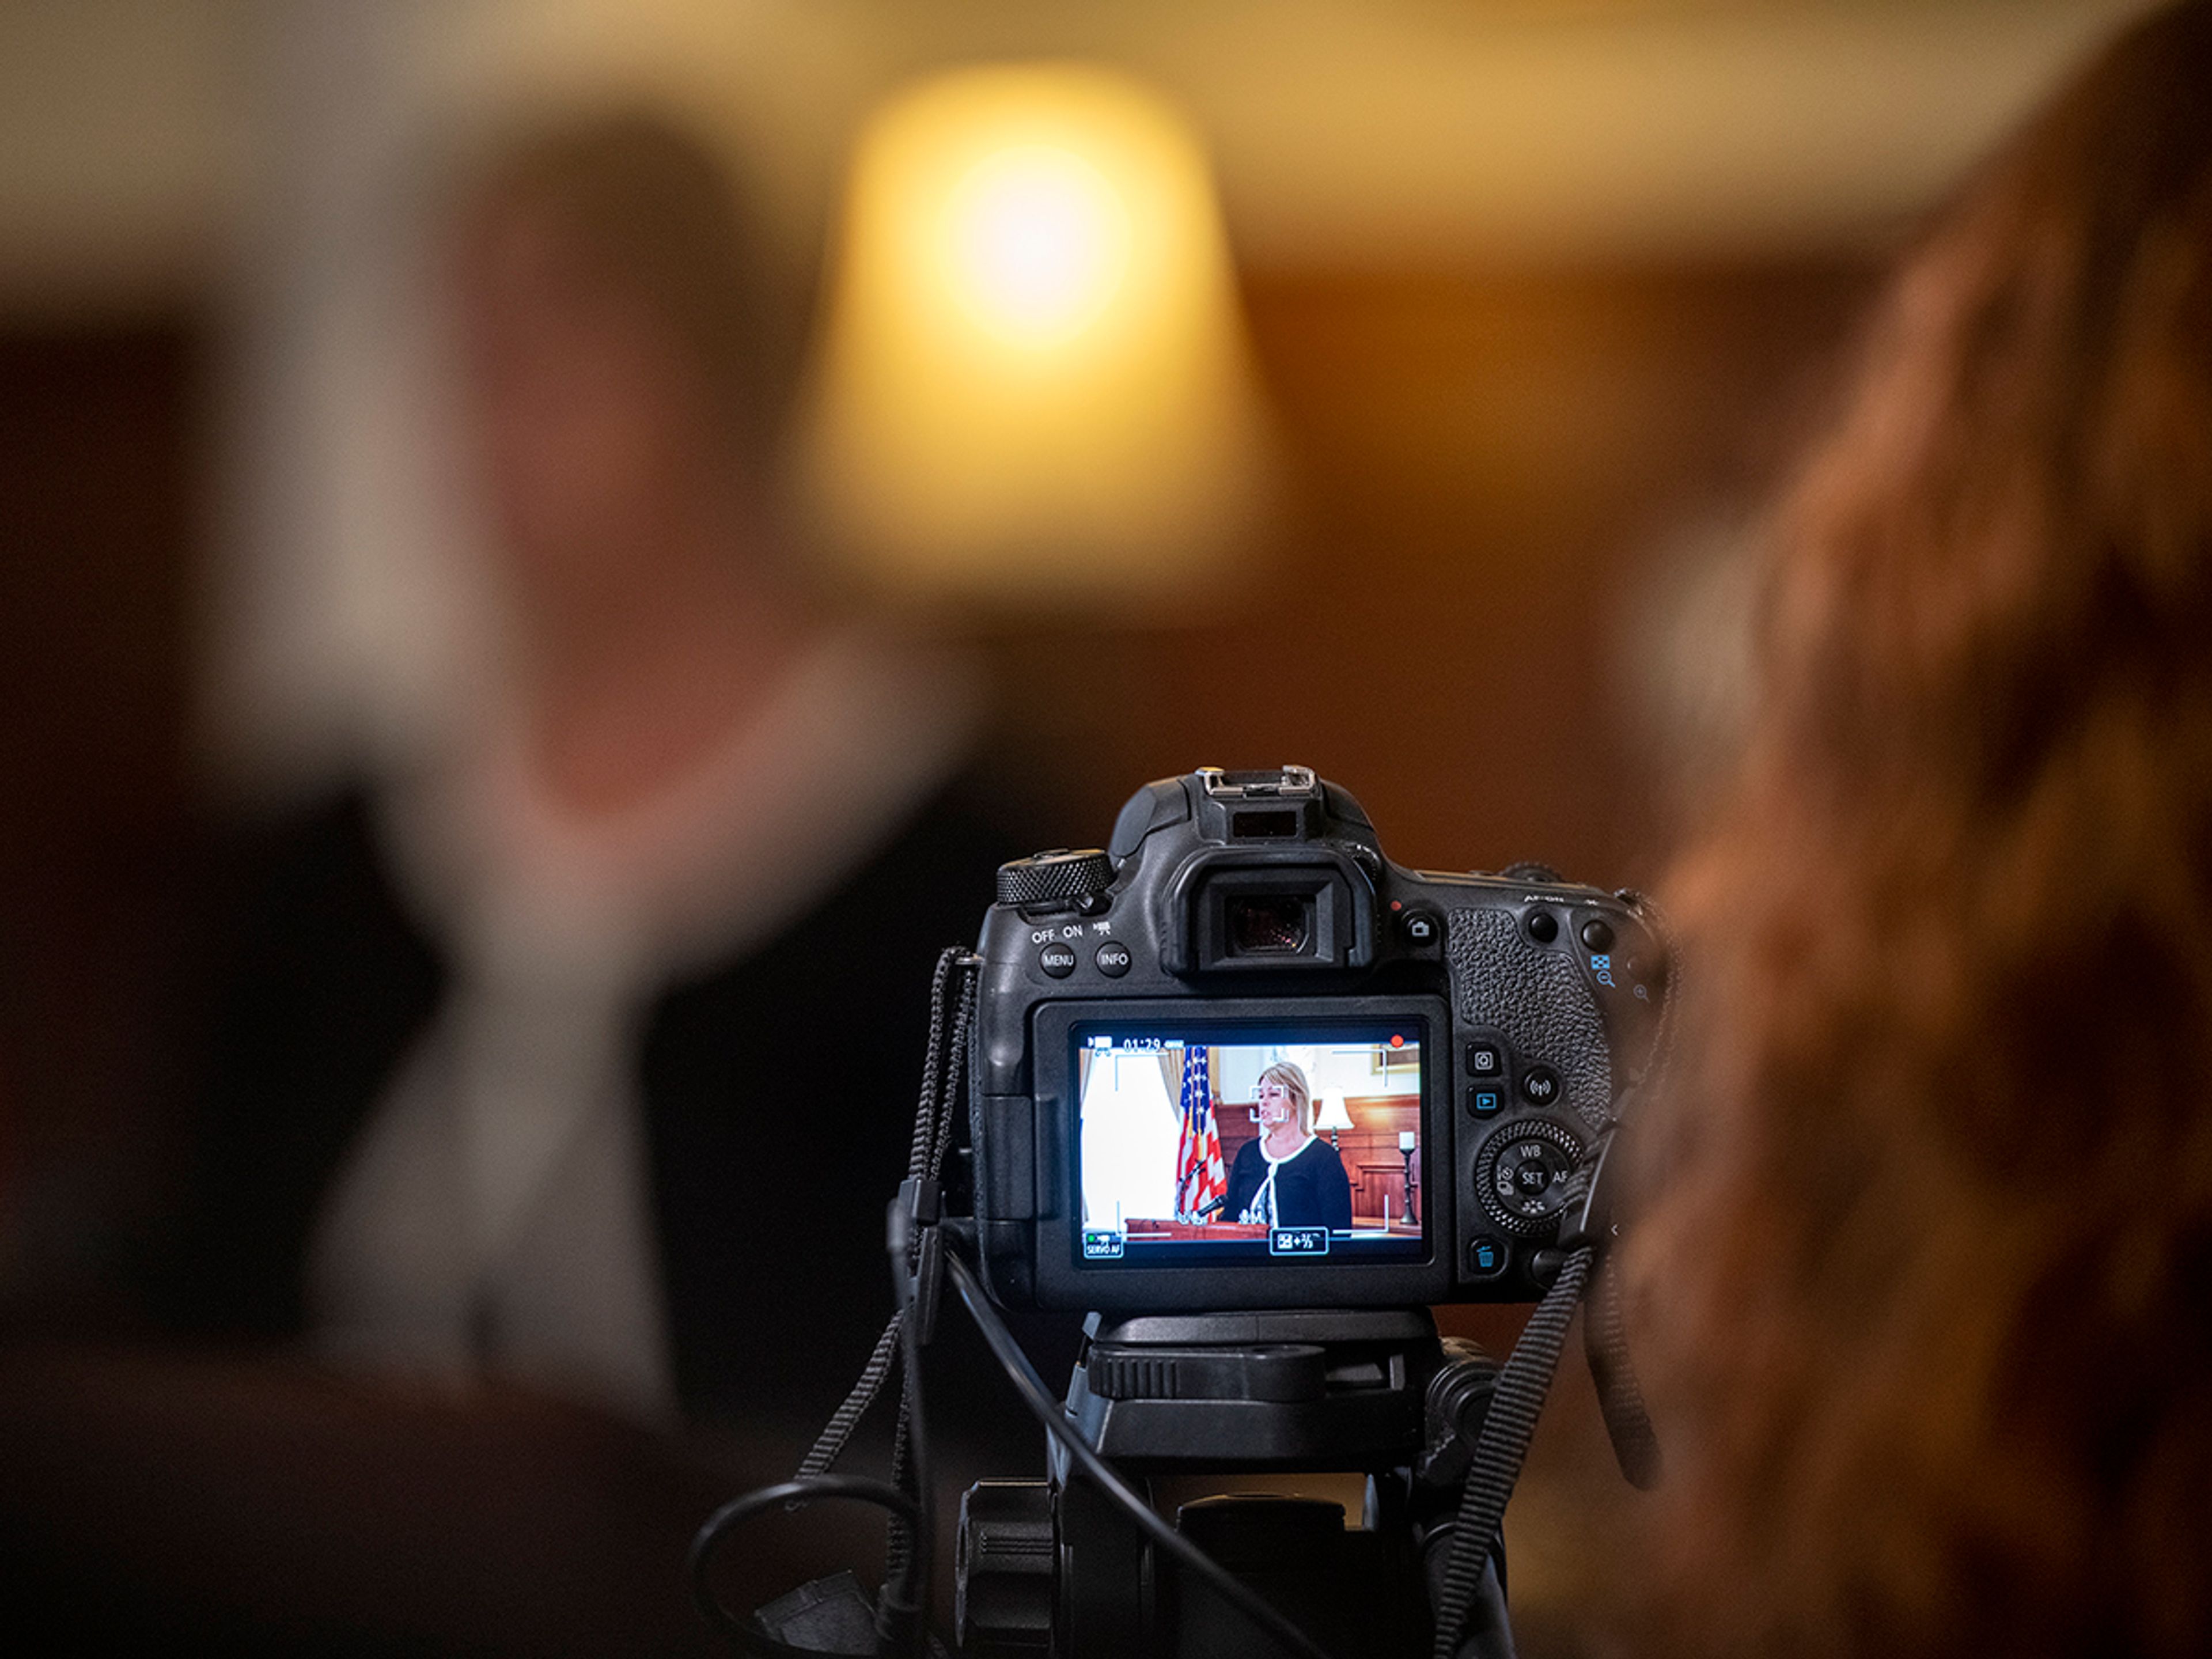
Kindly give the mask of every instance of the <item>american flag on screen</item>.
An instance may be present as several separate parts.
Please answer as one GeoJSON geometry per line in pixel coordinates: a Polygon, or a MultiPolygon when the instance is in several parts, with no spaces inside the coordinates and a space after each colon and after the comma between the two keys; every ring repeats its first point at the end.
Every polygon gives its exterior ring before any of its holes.
{"type": "Polygon", "coordinates": [[[1211,1220],[1213,1207],[1225,1196],[1226,1181],[1220,1141],[1212,1107],[1207,1050],[1194,1044],[1185,1048],[1181,1085],[1181,1127],[1177,1155],[1176,1219],[1185,1221],[1211,1220]]]}

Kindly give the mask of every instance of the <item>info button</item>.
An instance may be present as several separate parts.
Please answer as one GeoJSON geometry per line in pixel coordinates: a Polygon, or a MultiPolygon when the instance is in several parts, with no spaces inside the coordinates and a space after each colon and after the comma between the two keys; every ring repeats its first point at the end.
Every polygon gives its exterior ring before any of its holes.
{"type": "Polygon", "coordinates": [[[1098,946],[1095,957],[1096,965],[1101,972],[1109,977],[1120,978],[1129,970],[1133,961],[1131,952],[1126,945],[1117,941],[1110,941],[1098,946]]]}
{"type": "Polygon", "coordinates": [[[1074,970],[1077,964],[1077,954],[1070,945],[1055,941],[1043,946],[1038,954],[1038,963],[1043,972],[1054,978],[1065,978],[1074,970]]]}

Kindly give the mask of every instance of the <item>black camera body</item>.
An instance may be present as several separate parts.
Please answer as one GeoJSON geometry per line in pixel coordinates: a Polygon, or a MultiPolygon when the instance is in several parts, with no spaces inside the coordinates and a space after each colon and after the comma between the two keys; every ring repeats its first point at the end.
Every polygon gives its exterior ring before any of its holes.
{"type": "Polygon", "coordinates": [[[1389,861],[1358,801],[1303,767],[1266,772],[1200,771],[1147,785],[1124,806],[1106,850],[1042,854],[1005,866],[983,928],[969,1106],[977,1231],[986,1286],[1001,1304],[1133,1312],[1394,1307],[1538,1298],[1577,1166],[1653,1058],[1668,964],[1637,902],[1523,866],[1499,876],[1410,871],[1389,861]]]}

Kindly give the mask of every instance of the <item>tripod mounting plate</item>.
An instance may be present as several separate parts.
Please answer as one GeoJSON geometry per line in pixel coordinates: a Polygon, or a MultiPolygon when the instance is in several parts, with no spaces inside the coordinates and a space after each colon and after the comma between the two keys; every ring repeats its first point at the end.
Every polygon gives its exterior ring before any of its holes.
{"type": "Polygon", "coordinates": [[[1091,1316],[1084,1353],[1070,1386],[1066,1408],[1088,1443],[1103,1456],[1133,1468],[1157,1470],[1243,1468],[1379,1469],[1407,1465],[1420,1443],[1424,1392],[1442,1357],[1434,1322],[1425,1308],[1370,1310],[1314,1310],[1146,1316],[1109,1321],[1091,1316]]]}

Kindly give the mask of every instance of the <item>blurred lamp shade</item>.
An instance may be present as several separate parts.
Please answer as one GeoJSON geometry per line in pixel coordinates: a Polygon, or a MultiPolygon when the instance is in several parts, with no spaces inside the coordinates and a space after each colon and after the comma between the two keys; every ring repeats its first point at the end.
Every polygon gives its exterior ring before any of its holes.
{"type": "Polygon", "coordinates": [[[802,489],[819,528],[868,575],[891,586],[1031,602],[1152,602],[1204,591],[1232,568],[1264,501],[1265,446],[1216,198],[1201,147],[1166,104],[1119,74],[1055,64],[963,69],[904,91],[873,116],[857,140],[801,442],[802,489]]]}

